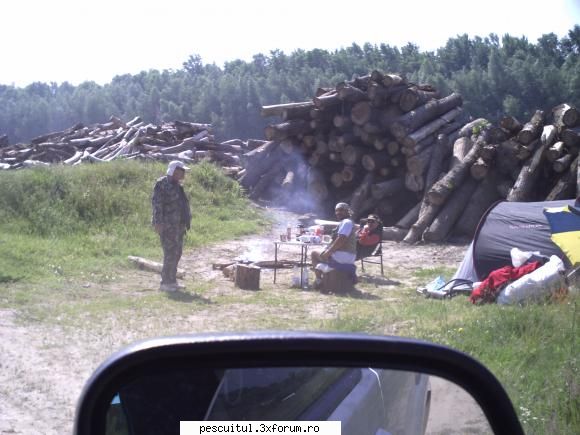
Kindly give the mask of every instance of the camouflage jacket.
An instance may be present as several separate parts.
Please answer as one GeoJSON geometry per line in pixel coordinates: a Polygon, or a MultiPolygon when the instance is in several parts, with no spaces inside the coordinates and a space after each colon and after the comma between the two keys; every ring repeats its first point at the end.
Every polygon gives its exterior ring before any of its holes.
{"type": "Polygon", "coordinates": [[[188,229],[190,228],[191,218],[191,213],[189,203],[182,186],[180,184],[171,182],[169,176],[165,176],[158,179],[154,187],[152,198],[152,225],[161,224],[175,226],[183,225],[188,229]]]}

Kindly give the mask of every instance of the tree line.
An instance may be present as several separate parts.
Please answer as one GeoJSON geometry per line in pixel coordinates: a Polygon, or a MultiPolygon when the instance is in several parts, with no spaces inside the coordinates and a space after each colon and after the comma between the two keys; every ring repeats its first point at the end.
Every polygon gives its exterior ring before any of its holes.
{"type": "Polygon", "coordinates": [[[149,70],[133,75],[127,74],[114,77],[110,83],[102,85],[87,81],[78,85],[36,82],[22,88],[0,84],[0,136],[7,134],[10,143],[27,142],[32,138],[48,132],[61,130],[80,122],[87,124],[104,122],[112,115],[128,120],[139,115],[145,122],[160,123],[164,121],[182,120],[213,124],[218,139],[263,137],[263,129],[270,120],[260,117],[260,106],[310,100],[318,87],[331,87],[356,75],[364,75],[374,69],[403,74],[412,82],[431,84],[445,94],[454,91],[462,94],[466,110],[475,117],[484,117],[493,122],[506,113],[525,122],[536,109],[548,110],[564,102],[580,107],[580,26],[576,25],[562,39],[552,33],[543,35],[534,44],[523,37],[489,35],[485,37],[462,35],[449,39],[445,46],[433,51],[421,51],[412,42],[400,48],[386,44],[358,44],[332,51],[320,49],[294,51],[290,55],[276,49],[267,54],[256,54],[251,61],[233,60],[220,67],[214,64],[204,64],[199,55],[191,55],[178,70],[149,70]]]}

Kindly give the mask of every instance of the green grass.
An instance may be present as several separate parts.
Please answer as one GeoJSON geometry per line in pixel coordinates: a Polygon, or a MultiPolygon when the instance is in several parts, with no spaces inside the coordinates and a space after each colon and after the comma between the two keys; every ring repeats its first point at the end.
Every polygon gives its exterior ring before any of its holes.
{"type": "MultiPolygon", "coordinates": [[[[159,240],[150,225],[151,214],[150,197],[155,180],[164,173],[165,165],[134,162],[115,162],[105,165],[85,165],[74,167],[55,167],[0,173],[0,283],[41,280],[79,275],[80,271],[105,274],[120,264],[125,264],[126,255],[135,255],[156,259],[160,258],[159,240]]],[[[208,243],[254,232],[263,224],[263,218],[244,198],[238,185],[221,174],[218,168],[208,163],[195,166],[188,175],[184,187],[191,200],[193,220],[185,242],[186,247],[201,246],[208,243]]]]}

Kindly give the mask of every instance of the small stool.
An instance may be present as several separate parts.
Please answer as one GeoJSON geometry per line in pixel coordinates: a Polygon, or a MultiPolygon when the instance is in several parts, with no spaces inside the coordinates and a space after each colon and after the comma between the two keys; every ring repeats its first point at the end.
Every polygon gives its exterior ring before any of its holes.
{"type": "Polygon", "coordinates": [[[334,269],[323,274],[322,279],[320,286],[320,290],[323,292],[344,293],[354,290],[354,284],[350,276],[345,272],[334,269]]]}

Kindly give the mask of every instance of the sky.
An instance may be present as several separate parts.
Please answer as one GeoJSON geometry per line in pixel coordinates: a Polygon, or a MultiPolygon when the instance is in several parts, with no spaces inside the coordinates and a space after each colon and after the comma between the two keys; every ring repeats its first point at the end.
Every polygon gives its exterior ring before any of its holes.
{"type": "Polygon", "coordinates": [[[115,75],[136,74],[144,70],[180,69],[190,55],[199,54],[203,63],[215,63],[221,67],[224,62],[239,59],[249,61],[257,53],[268,55],[277,48],[289,55],[297,49],[308,50],[318,48],[331,51],[357,43],[385,44],[401,47],[412,41],[422,50],[434,50],[445,45],[448,39],[463,34],[485,37],[492,33],[499,35],[525,36],[534,43],[541,35],[552,32],[562,38],[576,24],[580,24],[580,0],[393,0],[368,0],[360,2],[340,0],[243,1],[207,0],[202,2],[191,0],[12,0],[1,3],[0,11],[0,84],[22,87],[36,81],[78,84],[84,81],[94,81],[100,84],[108,83],[115,75]]]}

